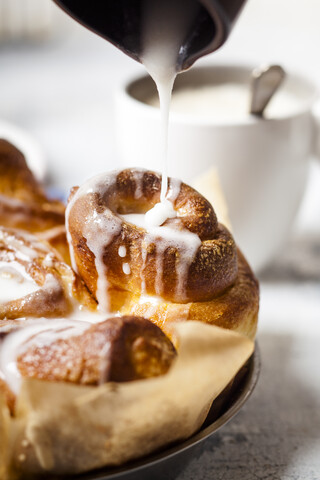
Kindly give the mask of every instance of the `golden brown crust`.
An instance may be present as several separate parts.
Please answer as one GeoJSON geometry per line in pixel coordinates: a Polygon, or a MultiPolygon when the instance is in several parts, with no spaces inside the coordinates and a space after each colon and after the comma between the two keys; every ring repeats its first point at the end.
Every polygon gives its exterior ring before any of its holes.
{"type": "Polygon", "coordinates": [[[129,313],[135,315],[141,315],[148,318],[160,327],[168,334],[171,332],[170,323],[179,321],[192,320],[200,321],[236,331],[245,335],[253,340],[255,336],[257,325],[259,306],[259,287],[258,282],[242,253],[238,249],[238,276],[234,285],[221,295],[207,302],[193,302],[186,304],[182,304],[166,302],[160,299],[150,299],[149,302],[147,296],[141,300],[138,296],[131,298],[131,304],[123,308],[123,313],[129,313]]]}
{"type": "Polygon", "coordinates": [[[82,334],[66,339],[60,339],[48,345],[42,346],[32,345],[18,358],[17,365],[22,377],[34,378],[52,381],[62,381],[85,385],[98,385],[109,381],[124,382],[158,376],[167,372],[176,355],[175,349],[170,341],[158,327],[146,319],[138,317],[128,316],[124,317],[115,317],[94,325],[82,334]]]}
{"type": "MultiPolygon", "coordinates": [[[[135,293],[143,290],[150,295],[157,295],[158,247],[157,238],[150,241],[150,236],[145,229],[124,221],[120,215],[130,213],[144,213],[153,207],[160,200],[161,176],[153,172],[129,169],[111,174],[99,179],[99,186],[84,193],[73,193],[69,202],[68,224],[74,256],[78,271],[92,293],[96,296],[98,275],[96,267],[96,257],[89,244],[86,231],[93,218],[101,216],[104,223],[115,224],[117,232],[103,244],[103,261],[106,267],[106,275],[109,286],[135,293]],[[123,273],[122,262],[130,264],[130,274],[123,273]],[[126,253],[125,258],[119,258],[119,247],[125,247],[126,253]]],[[[183,297],[178,287],[178,270],[182,261],[179,251],[174,244],[162,251],[161,295],[164,299],[175,302],[205,301],[214,298],[233,284],[237,276],[237,252],[234,240],[226,228],[218,223],[212,206],[200,194],[182,182],[176,197],[171,201],[178,216],[163,223],[177,230],[185,229],[199,236],[201,243],[191,264],[183,290],[183,297]]],[[[174,180],[169,179],[169,191],[174,189],[174,180]]]]}
{"type": "Polygon", "coordinates": [[[42,188],[29,169],[22,153],[15,147],[6,140],[0,139],[0,224],[7,227],[14,228],[19,228],[31,232],[36,232],[45,230],[60,225],[64,225],[64,216],[65,206],[59,201],[51,200],[47,198],[42,188]]]}
{"type": "Polygon", "coordinates": [[[15,275],[15,264],[18,264],[39,287],[36,291],[17,299],[0,304],[0,318],[5,320],[29,316],[34,317],[53,317],[66,315],[71,312],[77,302],[92,310],[96,310],[96,303],[89,293],[82,280],[73,272],[71,268],[60,259],[55,251],[50,246],[40,242],[35,236],[18,230],[2,228],[0,226],[0,260],[3,264],[8,266],[10,274],[15,275]],[[11,263],[13,268],[9,268],[11,263]]]}

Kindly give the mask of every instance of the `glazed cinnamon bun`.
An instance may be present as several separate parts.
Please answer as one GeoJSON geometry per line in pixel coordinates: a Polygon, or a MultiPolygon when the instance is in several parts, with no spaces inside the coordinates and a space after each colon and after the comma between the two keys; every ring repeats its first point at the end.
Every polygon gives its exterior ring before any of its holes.
{"type": "Polygon", "coordinates": [[[42,320],[30,320],[8,329],[0,326],[0,391],[4,392],[12,412],[13,411],[15,396],[19,390],[21,379],[30,378],[54,382],[64,382],[82,385],[100,385],[107,382],[126,382],[163,375],[167,372],[176,356],[176,350],[166,335],[153,323],[141,317],[125,316],[111,318],[92,324],[86,321],[68,319],[42,320]]]}
{"type": "Polygon", "coordinates": [[[115,291],[122,291],[125,301],[121,309],[122,313],[142,314],[165,329],[168,322],[180,320],[200,320],[242,332],[251,338],[255,336],[259,299],[258,284],[249,266],[238,249],[230,232],[218,222],[213,209],[209,202],[196,191],[180,181],[169,179],[166,201],[171,204],[171,215],[159,226],[148,225],[147,216],[150,211],[160,200],[161,176],[151,171],[128,169],[123,171],[99,175],[72,191],[67,208],[67,224],[72,261],[74,266],[102,308],[109,309],[115,291]]]}
{"type": "Polygon", "coordinates": [[[4,226],[0,228],[0,478],[5,471],[7,478],[34,478],[81,473],[108,465],[119,465],[152,452],[172,442],[187,438],[200,428],[214,399],[221,393],[252,354],[254,342],[229,330],[235,330],[253,339],[255,333],[258,304],[258,284],[228,229],[219,223],[211,204],[195,190],[175,179],[170,179],[166,200],[159,205],[161,178],[157,173],[141,170],[126,170],[98,176],[71,192],[66,214],[66,231],[63,223],[64,205],[48,200],[26,166],[21,154],[5,142],[0,142],[0,165],[11,165],[3,181],[3,200],[0,210],[4,226]],[[70,258],[67,249],[66,232],[70,246],[70,258]],[[155,221],[150,212],[156,212],[159,218],[155,221]],[[186,323],[180,320],[201,320],[186,323]]]}
{"type": "Polygon", "coordinates": [[[59,201],[49,199],[40,185],[28,167],[24,156],[17,148],[6,140],[0,139],[0,225],[12,228],[19,228],[31,232],[36,232],[43,231],[58,226],[64,225],[64,218],[65,206],[59,201]]]}
{"type": "Polygon", "coordinates": [[[65,316],[80,308],[86,308],[90,310],[96,310],[96,303],[88,291],[82,280],[74,273],[70,266],[62,261],[54,249],[48,244],[41,242],[34,235],[18,230],[0,227],[0,280],[1,284],[0,297],[0,319],[13,320],[26,317],[48,317],[65,316]]]}

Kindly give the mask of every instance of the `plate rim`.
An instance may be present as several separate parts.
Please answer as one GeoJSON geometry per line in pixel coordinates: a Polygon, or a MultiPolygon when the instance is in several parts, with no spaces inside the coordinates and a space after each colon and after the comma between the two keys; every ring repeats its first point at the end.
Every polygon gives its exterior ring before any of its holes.
{"type": "Polygon", "coordinates": [[[227,410],[210,424],[204,428],[202,428],[190,437],[177,443],[166,449],[152,453],[146,457],[133,460],[124,465],[106,467],[93,471],[69,477],[72,480],[115,480],[120,478],[124,475],[132,475],[146,468],[158,465],[187,450],[192,448],[208,438],[226,424],[240,411],[242,407],[248,400],[255,388],[260,374],[261,366],[261,358],[259,345],[256,340],[254,350],[251,356],[248,360],[251,361],[251,370],[247,385],[236,400],[227,410]],[[106,470],[110,468],[110,473],[106,470]]]}

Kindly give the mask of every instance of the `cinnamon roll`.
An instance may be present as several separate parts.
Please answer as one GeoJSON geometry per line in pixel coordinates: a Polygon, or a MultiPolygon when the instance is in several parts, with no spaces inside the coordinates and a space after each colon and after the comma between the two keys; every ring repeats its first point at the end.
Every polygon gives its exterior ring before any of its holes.
{"type": "Polygon", "coordinates": [[[160,329],[150,321],[140,317],[126,316],[110,318],[94,325],[86,321],[66,319],[57,319],[49,321],[45,319],[28,321],[7,330],[0,326],[0,389],[6,396],[11,412],[14,411],[15,396],[18,392],[22,378],[32,378],[54,382],[64,382],[82,385],[100,385],[107,382],[125,382],[162,375],[167,372],[176,356],[176,352],[172,343],[160,329]]]}
{"type": "Polygon", "coordinates": [[[195,322],[177,323],[182,320],[198,320],[241,332],[253,339],[255,333],[258,305],[258,284],[228,229],[219,223],[211,204],[196,191],[178,180],[170,179],[166,200],[159,205],[161,177],[152,171],[126,170],[98,176],[71,192],[66,214],[66,231],[63,224],[64,206],[47,199],[25,164],[23,156],[7,142],[0,141],[0,169],[4,174],[2,189],[4,199],[0,196],[0,254],[0,412],[0,430],[7,453],[0,457],[0,472],[9,470],[8,479],[80,473],[107,465],[117,465],[149,453],[171,442],[186,438],[199,429],[212,402],[233,378],[252,353],[253,344],[249,339],[235,333],[195,322]],[[154,223],[149,215],[153,208],[161,219],[154,223]],[[67,250],[66,233],[70,247],[70,256],[67,250]]]}
{"type": "Polygon", "coordinates": [[[65,206],[59,201],[49,199],[28,167],[22,153],[14,146],[6,140],[0,139],[0,225],[8,227],[19,228],[31,232],[36,232],[43,231],[58,226],[64,225],[64,218],[65,206]]]}
{"type": "Polygon", "coordinates": [[[88,291],[82,280],[74,273],[70,266],[63,262],[51,247],[41,242],[34,235],[18,230],[0,227],[0,319],[17,319],[25,317],[47,317],[66,316],[74,310],[85,308],[92,310],[96,310],[96,303],[88,291]]]}
{"type": "Polygon", "coordinates": [[[161,176],[151,171],[128,169],[123,171],[99,175],[72,191],[67,208],[66,217],[72,263],[103,309],[111,308],[114,291],[121,292],[126,300],[120,311],[124,313],[142,314],[164,328],[171,320],[200,320],[237,330],[254,339],[256,328],[259,298],[258,284],[249,266],[237,248],[232,235],[223,225],[219,224],[213,209],[209,202],[196,191],[180,181],[169,179],[166,201],[170,203],[171,209],[170,217],[159,226],[148,225],[147,214],[160,200],[161,176]]]}

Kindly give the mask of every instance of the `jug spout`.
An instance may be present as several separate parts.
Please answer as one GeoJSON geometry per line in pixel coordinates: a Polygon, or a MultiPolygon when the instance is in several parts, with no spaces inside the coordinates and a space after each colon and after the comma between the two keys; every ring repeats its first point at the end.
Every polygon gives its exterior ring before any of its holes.
{"type": "MultiPolygon", "coordinates": [[[[109,41],[129,56],[140,62],[142,61],[142,35],[143,27],[142,23],[144,2],[149,0],[54,0],[60,7],[76,20],[91,30],[109,41]]],[[[188,68],[200,57],[216,50],[225,42],[240,11],[246,0],[193,0],[199,7],[180,51],[177,67],[177,72],[188,68]]],[[[181,15],[185,14],[182,10],[181,15]]]]}

